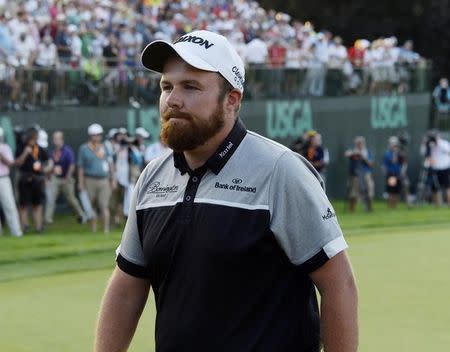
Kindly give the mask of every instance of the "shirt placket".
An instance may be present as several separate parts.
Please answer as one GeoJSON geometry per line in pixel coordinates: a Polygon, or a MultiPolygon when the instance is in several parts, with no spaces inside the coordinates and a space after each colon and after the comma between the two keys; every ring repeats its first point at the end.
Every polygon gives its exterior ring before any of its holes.
{"type": "Polygon", "coordinates": [[[188,181],[184,195],[182,207],[182,217],[181,222],[186,225],[192,223],[194,200],[196,196],[200,183],[201,179],[205,173],[205,169],[200,171],[196,171],[192,172],[188,181]]]}

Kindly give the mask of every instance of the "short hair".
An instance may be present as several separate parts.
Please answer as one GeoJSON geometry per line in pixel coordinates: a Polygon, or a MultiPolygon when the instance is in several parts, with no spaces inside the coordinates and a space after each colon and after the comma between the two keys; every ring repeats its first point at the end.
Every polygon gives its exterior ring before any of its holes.
{"type": "MultiPolygon", "coordinates": [[[[231,91],[235,89],[228,80],[226,80],[223,76],[218,73],[220,89],[218,98],[219,102],[222,102],[227,94],[231,91]]],[[[235,113],[238,114],[241,104],[239,104],[235,109],[235,113]]]]}

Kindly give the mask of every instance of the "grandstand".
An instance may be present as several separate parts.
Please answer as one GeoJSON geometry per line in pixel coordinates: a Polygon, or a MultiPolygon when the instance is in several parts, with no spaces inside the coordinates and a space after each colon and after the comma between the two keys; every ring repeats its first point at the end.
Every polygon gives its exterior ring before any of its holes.
{"type": "Polygon", "coordinates": [[[430,62],[414,51],[410,40],[400,46],[395,37],[381,38],[371,41],[361,39],[344,47],[345,40],[325,29],[316,29],[311,22],[296,20],[287,14],[264,9],[256,2],[246,0],[216,1],[100,0],[95,1],[79,0],[27,0],[0,3],[0,84],[1,94],[0,107],[4,110],[32,110],[63,105],[103,105],[137,103],[144,105],[153,104],[158,93],[158,76],[143,70],[139,60],[141,50],[145,44],[155,39],[173,40],[193,29],[207,29],[223,33],[234,45],[247,65],[246,99],[289,98],[312,96],[332,96],[419,92],[430,92],[430,62]]]}

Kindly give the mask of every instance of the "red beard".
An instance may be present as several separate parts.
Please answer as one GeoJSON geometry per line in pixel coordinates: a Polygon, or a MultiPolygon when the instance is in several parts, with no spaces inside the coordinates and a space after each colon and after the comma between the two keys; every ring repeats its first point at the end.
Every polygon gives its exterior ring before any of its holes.
{"type": "Polygon", "coordinates": [[[216,110],[206,119],[200,118],[190,114],[181,112],[170,108],[161,115],[161,131],[160,133],[162,142],[166,144],[175,151],[181,152],[187,150],[192,150],[204,144],[224,127],[224,118],[223,110],[220,104],[218,104],[216,110]]]}

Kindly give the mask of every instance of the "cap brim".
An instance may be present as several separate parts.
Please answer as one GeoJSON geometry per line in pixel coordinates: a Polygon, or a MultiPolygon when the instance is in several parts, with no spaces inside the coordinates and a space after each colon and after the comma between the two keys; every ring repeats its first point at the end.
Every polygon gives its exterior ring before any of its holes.
{"type": "Polygon", "coordinates": [[[141,61],[143,66],[148,69],[155,72],[162,73],[164,68],[164,65],[170,56],[177,55],[190,65],[198,69],[207,71],[218,72],[220,71],[199,57],[179,47],[176,48],[173,44],[162,40],[157,40],[147,45],[143,51],[141,57],[141,61]]]}

